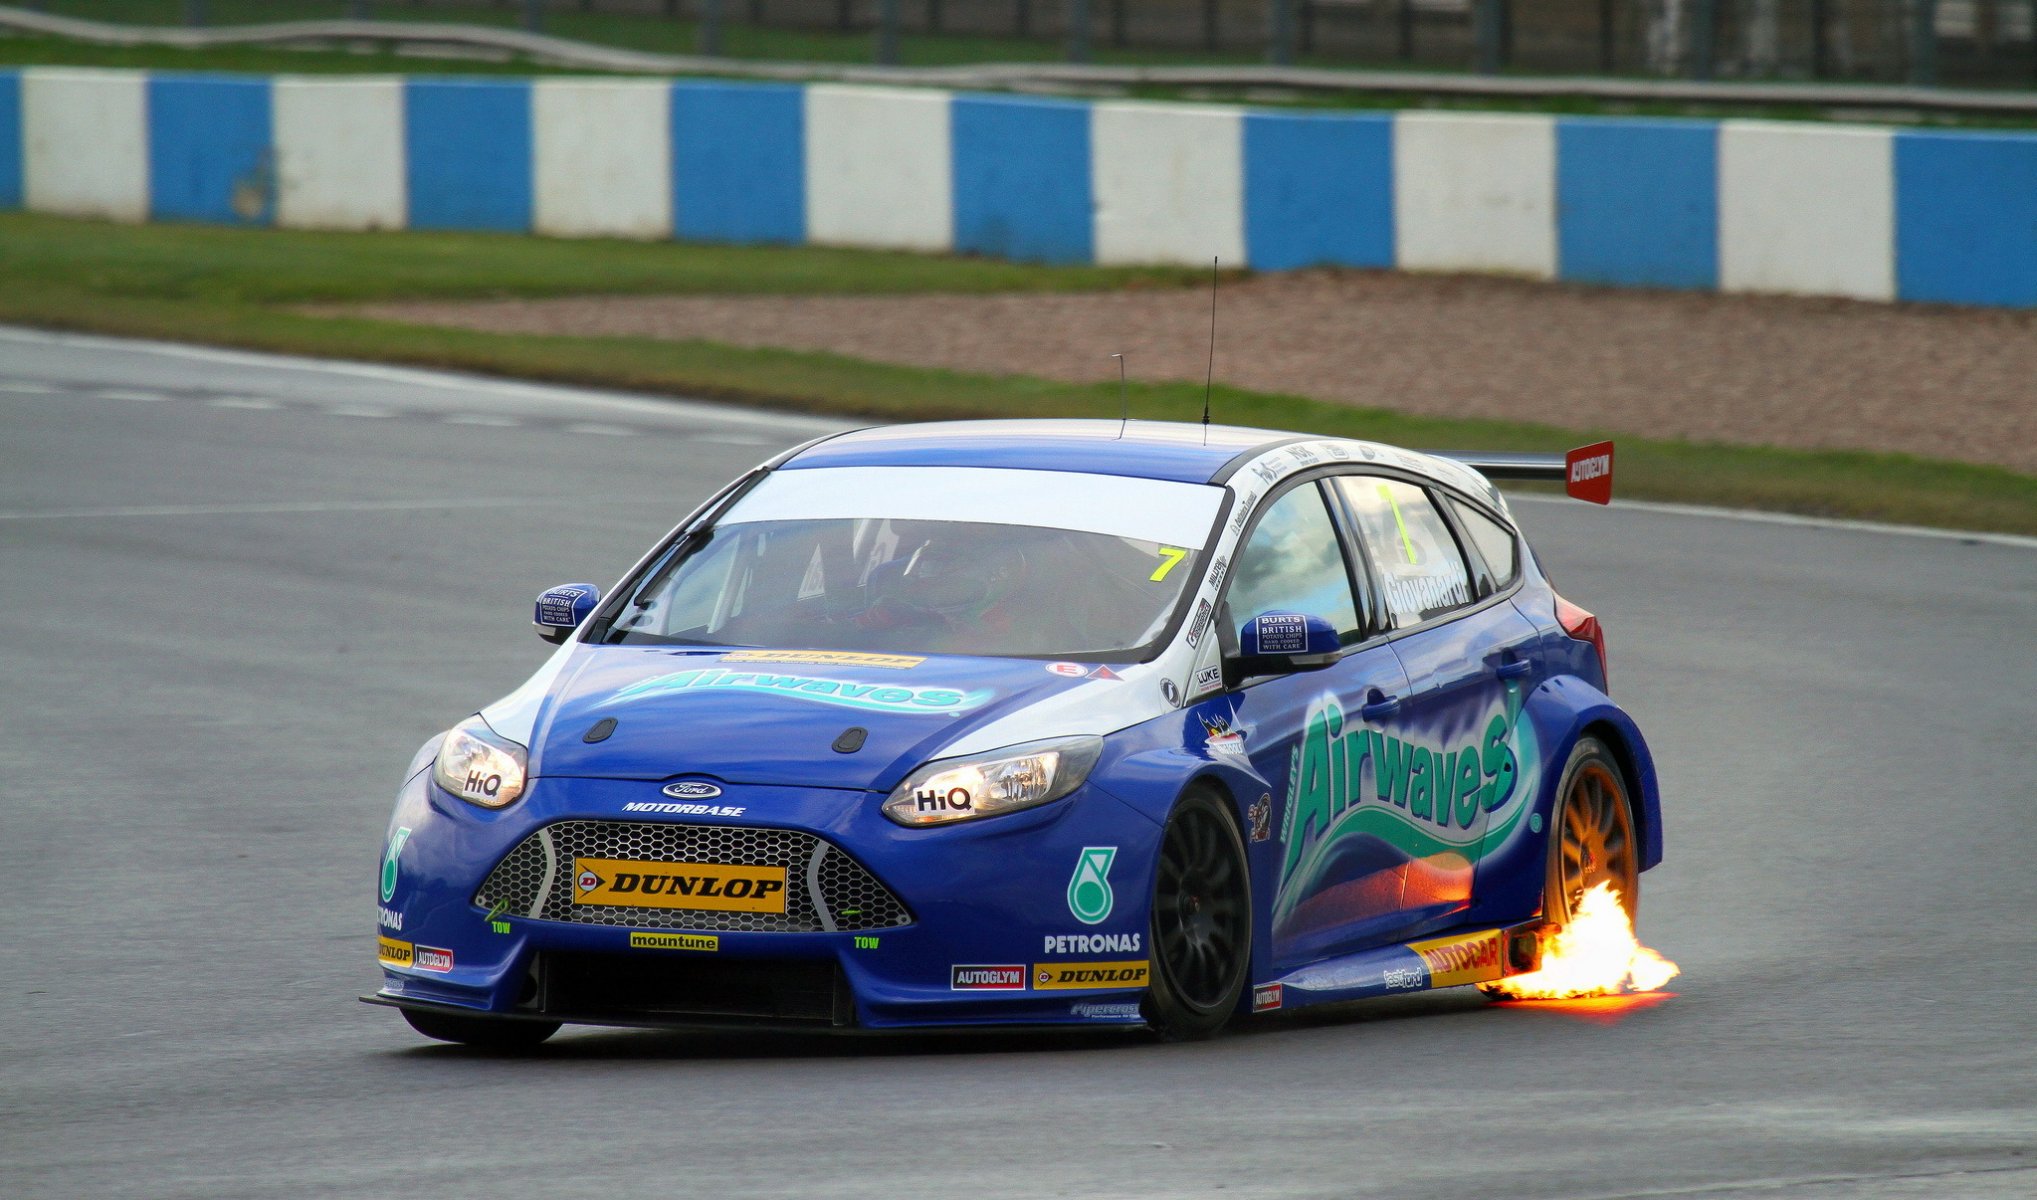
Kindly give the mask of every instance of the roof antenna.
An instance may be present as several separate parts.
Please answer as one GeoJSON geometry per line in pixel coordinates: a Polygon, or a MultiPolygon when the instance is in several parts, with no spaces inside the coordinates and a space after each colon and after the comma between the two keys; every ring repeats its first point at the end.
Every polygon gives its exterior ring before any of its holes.
{"type": "Polygon", "coordinates": [[[1218,257],[1212,256],[1212,269],[1211,322],[1205,392],[1205,402],[1202,415],[1203,435],[1203,445],[1207,445],[1208,432],[1210,421],[1210,395],[1213,382],[1213,365],[1216,330],[1218,273],[1218,257]]]}
{"type": "Polygon", "coordinates": [[[1121,414],[1121,426],[1118,440],[1123,440],[1128,422],[1128,398],[1126,378],[1126,356],[1120,352],[1109,355],[1116,360],[1120,368],[1121,414]]]}

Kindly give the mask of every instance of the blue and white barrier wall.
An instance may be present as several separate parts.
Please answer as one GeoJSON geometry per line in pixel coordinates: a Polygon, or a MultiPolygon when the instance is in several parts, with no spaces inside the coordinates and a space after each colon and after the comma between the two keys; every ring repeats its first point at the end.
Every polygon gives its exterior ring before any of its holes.
{"type": "Polygon", "coordinates": [[[1834,124],[1457,114],[1284,112],[1201,105],[1069,101],[851,86],[570,78],[530,81],[376,78],[274,78],[35,68],[0,73],[0,207],[128,220],[189,220],[329,229],[477,229],[588,236],[821,244],[961,252],[1055,262],[1229,264],[1276,270],[1320,264],[1484,272],[1624,285],[2037,307],[2037,134],[1895,130],[1834,124]]]}

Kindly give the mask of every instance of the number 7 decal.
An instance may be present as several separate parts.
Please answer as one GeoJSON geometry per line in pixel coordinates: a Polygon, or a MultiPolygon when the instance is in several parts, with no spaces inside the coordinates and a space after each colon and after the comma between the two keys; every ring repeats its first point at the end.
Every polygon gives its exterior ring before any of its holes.
{"type": "Polygon", "coordinates": [[[1188,549],[1162,546],[1157,550],[1163,561],[1148,579],[1154,582],[1163,581],[1167,574],[1187,556],[1188,549]]]}

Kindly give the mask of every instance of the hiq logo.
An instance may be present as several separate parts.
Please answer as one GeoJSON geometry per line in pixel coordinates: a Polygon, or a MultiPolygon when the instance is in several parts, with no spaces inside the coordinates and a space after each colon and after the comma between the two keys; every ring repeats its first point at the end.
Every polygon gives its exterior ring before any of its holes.
{"type": "Polygon", "coordinates": [[[972,811],[973,799],[967,788],[955,787],[943,792],[933,789],[922,789],[915,794],[915,809],[920,812],[947,811],[972,811]]]}
{"type": "Polygon", "coordinates": [[[1117,847],[1086,847],[1081,852],[1067,891],[1067,902],[1072,915],[1084,924],[1095,925],[1108,919],[1114,906],[1114,894],[1108,878],[1117,851],[1117,847]]]}

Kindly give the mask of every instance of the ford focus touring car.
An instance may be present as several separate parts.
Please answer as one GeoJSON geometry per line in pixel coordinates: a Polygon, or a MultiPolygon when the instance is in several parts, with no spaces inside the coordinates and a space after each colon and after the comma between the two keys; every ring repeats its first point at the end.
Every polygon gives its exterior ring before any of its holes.
{"type": "Polygon", "coordinates": [[[1207,1036],[1233,1019],[1339,1001],[1499,980],[1535,968],[1542,943],[1588,889],[1609,882],[1629,909],[1662,850],[1655,769],[1639,729],[1608,696],[1604,638],[1595,617],[1552,590],[1493,480],[1546,477],[1599,502],[1611,495],[1611,445],[1551,457],[1422,453],[1361,441],[1161,422],[1011,421],[896,426],[826,437],[772,458],[717,491],[610,589],[566,584],[538,597],[534,623],[558,648],[526,684],[422,746],[407,772],[383,846],[378,899],[380,1003],[432,1038],[493,1046],[534,1044],[566,1023],[654,1027],[740,1024],[846,1030],[1065,1025],[1144,1026],[1168,1039],[1207,1036]]]}

